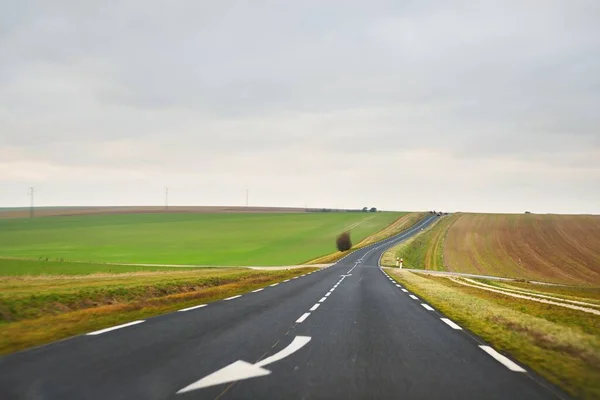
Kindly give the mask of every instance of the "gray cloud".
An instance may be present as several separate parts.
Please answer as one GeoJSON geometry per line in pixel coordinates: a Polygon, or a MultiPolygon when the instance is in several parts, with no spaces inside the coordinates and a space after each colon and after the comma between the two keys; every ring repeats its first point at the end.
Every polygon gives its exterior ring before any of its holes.
{"type": "Polygon", "coordinates": [[[520,211],[527,209],[562,212],[600,212],[596,199],[600,197],[600,40],[600,7],[596,1],[529,1],[439,2],[355,1],[333,2],[210,2],[112,1],[100,3],[21,1],[0,4],[0,205],[24,204],[23,188],[33,185],[44,189],[40,199],[48,204],[150,204],[161,186],[173,186],[173,198],[183,204],[227,204],[241,201],[237,193],[249,185],[262,204],[285,205],[319,204],[357,207],[367,203],[395,209],[438,208],[489,211],[520,211]]]}

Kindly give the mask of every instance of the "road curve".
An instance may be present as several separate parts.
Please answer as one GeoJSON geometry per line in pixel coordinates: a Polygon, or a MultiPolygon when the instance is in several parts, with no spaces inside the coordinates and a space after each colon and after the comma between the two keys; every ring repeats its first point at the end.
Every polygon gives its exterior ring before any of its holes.
{"type": "Polygon", "coordinates": [[[0,399],[361,399],[534,399],[567,398],[564,394],[493,350],[449,320],[445,320],[431,307],[392,281],[378,266],[380,256],[386,248],[413,235],[437,217],[430,216],[408,231],[350,254],[329,268],[240,296],[198,307],[155,317],[117,329],[100,331],[93,335],[84,335],[0,358],[0,399]]]}

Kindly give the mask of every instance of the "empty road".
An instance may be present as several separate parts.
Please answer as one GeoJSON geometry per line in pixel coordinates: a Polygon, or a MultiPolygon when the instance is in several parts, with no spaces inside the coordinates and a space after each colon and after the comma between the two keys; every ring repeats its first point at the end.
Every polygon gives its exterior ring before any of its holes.
{"type": "Polygon", "coordinates": [[[359,399],[552,399],[566,396],[510,360],[500,355],[401,286],[390,280],[377,265],[382,252],[392,244],[408,237],[437,218],[432,216],[405,233],[353,253],[329,268],[236,297],[148,319],[117,329],[107,329],[0,358],[0,399],[359,399]]]}

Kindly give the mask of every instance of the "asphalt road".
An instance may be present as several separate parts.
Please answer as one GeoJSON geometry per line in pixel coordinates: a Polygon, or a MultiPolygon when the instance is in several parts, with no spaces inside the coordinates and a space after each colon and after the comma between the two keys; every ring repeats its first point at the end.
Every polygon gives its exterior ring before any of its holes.
{"type": "MultiPolygon", "coordinates": [[[[137,324],[93,335],[84,335],[0,358],[0,399],[343,399],[550,399],[566,397],[529,371],[516,372],[520,367],[506,360],[501,363],[478,346],[486,344],[448,321],[390,280],[378,266],[379,258],[386,247],[419,231],[419,226],[403,234],[355,252],[329,268],[239,297],[212,303],[200,308],[158,316],[137,324]],[[202,388],[189,387],[199,381],[202,388]]],[[[429,224],[436,217],[429,217],[423,224],[429,224]]]]}

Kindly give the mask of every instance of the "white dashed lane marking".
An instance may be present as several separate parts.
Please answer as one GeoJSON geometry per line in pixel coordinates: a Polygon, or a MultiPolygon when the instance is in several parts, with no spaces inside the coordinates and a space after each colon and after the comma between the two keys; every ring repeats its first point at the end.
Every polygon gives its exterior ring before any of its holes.
{"type": "Polygon", "coordinates": [[[88,335],[97,335],[109,332],[115,330],[139,324],[145,322],[144,320],[137,320],[139,321],[135,321],[128,323],[100,330],[89,333],[86,334],[88,335]]]}
{"type": "Polygon", "coordinates": [[[434,311],[434,309],[428,305],[424,303],[420,304],[427,310],[430,311],[434,311]]]}
{"type": "Polygon", "coordinates": [[[499,362],[506,366],[510,370],[516,372],[525,372],[527,371],[503,355],[499,353],[494,349],[490,346],[480,345],[479,347],[499,362]]]}
{"type": "Polygon", "coordinates": [[[458,325],[449,319],[445,318],[441,318],[441,320],[451,327],[456,330],[462,330],[462,328],[458,325]]]}
{"type": "Polygon", "coordinates": [[[204,307],[206,306],[206,304],[202,304],[200,305],[194,306],[178,310],[178,312],[183,312],[192,310],[204,307]]]}
{"type": "Polygon", "coordinates": [[[311,307],[310,311],[314,311],[321,305],[318,303],[316,304],[312,307],[311,307]]]}
{"type": "Polygon", "coordinates": [[[227,298],[223,299],[226,301],[236,299],[242,297],[242,295],[238,295],[234,296],[227,298]]]}
{"type": "Polygon", "coordinates": [[[301,323],[305,320],[307,319],[310,314],[311,313],[306,313],[302,315],[296,322],[297,323],[301,323]]]}
{"type": "Polygon", "coordinates": [[[415,300],[417,300],[419,299],[415,296],[411,294],[411,295],[408,296],[415,300]]]}

